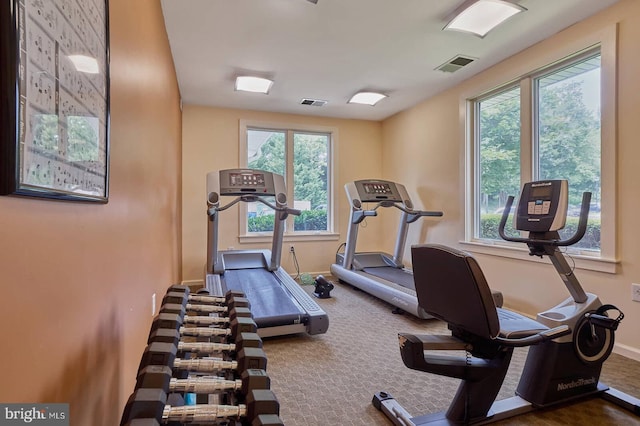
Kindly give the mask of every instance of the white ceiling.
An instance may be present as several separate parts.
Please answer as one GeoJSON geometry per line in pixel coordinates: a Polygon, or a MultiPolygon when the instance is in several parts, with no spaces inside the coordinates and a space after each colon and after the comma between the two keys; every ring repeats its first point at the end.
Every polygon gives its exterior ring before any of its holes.
{"type": "Polygon", "coordinates": [[[318,0],[317,5],[305,0],[162,0],[163,12],[183,102],[189,104],[357,119],[382,120],[464,80],[512,55],[613,4],[619,0],[521,0],[516,2],[528,9],[495,29],[482,39],[469,34],[442,30],[452,14],[465,0],[318,0]],[[269,95],[234,91],[234,79],[242,71],[276,80],[269,95]],[[374,106],[346,104],[353,94],[363,89],[383,92],[389,96],[374,106]],[[459,54],[474,57],[476,61],[454,73],[445,73],[433,69],[459,54]],[[299,105],[303,97],[328,101],[323,107],[299,105]]]}

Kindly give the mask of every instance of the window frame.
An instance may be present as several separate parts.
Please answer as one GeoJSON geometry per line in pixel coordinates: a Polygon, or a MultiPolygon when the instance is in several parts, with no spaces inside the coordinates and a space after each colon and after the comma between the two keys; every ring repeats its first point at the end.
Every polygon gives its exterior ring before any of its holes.
{"type": "Polygon", "coordinates": [[[463,94],[460,99],[461,105],[461,127],[465,141],[465,172],[464,238],[460,243],[466,246],[467,250],[479,253],[538,262],[543,261],[535,257],[529,256],[527,248],[520,244],[476,238],[478,222],[476,213],[479,197],[479,181],[477,177],[479,161],[477,113],[479,101],[519,85],[521,100],[521,155],[520,162],[521,184],[533,178],[535,165],[534,150],[536,144],[537,108],[534,97],[534,79],[552,73],[556,70],[594,55],[599,50],[601,61],[600,99],[601,119],[601,247],[599,253],[569,250],[577,268],[616,273],[618,262],[616,247],[616,177],[617,117],[617,24],[606,28],[579,43],[561,47],[558,52],[543,55],[515,78],[499,82],[489,89],[463,94]]]}
{"type": "MultiPolygon", "coordinates": [[[[337,225],[336,204],[335,199],[336,147],[338,139],[338,129],[334,127],[309,125],[302,125],[297,123],[267,122],[240,119],[239,125],[239,167],[244,168],[248,167],[248,144],[247,131],[252,130],[263,130],[285,133],[285,183],[287,190],[287,200],[294,200],[293,174],[294,146],[293,134],[297,133],[316,134],[328,135],[327,171],[327,231],[293,231],[293,216],[288,217],[283,240],[287,242],[296,241],[307,241],[338,240],[340,235],[335,232],[337,225]]],[[[247,215],[248,209],[246,203],[239,203],[239,243],[260,243],[272,241],[273,232],[249,232],[247,226],[247,215]]]]}

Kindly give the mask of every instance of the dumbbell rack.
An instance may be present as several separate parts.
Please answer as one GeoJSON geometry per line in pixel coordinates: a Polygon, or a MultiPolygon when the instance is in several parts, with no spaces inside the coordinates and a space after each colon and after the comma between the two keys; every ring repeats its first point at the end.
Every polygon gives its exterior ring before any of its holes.
{"type": "Polygon", "coordinates": [[[168,288],[158,314],[153,320],[146,347],[139,365],[135,388],[125,405],[120,426],[193,425],[257,426],[283,426],[279,413],[279,402],[270,389],[270,380],[266,372],[267,359],[262,347],[262,340],[257,334],[257,327],[251,316],[250,304],[241,292],[229,292],[223,297],[216,297],[205,294],[192,294],[187,286],[175,285],[168,288]]]}

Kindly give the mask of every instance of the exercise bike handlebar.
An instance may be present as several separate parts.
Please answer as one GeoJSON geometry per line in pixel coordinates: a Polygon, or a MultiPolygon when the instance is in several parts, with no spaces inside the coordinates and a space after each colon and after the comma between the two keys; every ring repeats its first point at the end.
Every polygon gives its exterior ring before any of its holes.
{"type": "Polygon", "coordinates": [[[524,347],[533,345],[567,335],[572,333],[572,329],[567,325],[562,325],[526,337],[520,338],[510,338],[496,337],[496,341],[506,346],[513,347],[524,347]]]}
{"type": "Polygon", "coordinates": [[[505,227],[514,199],[513,195],[508,197],[507,202],[503,211],[498,231],[500,236],[506,241],[527,243],[536,244],[544,244],[554,246],[569,246],[574,244],[581,240],[586,232],[588,220],[591,196],[591,192],[584,192],[583,194],[581,206],[578,226],[574,235],[569,238],[564,240],[560,239],[555,239],[547,240],[531,238],[513,237],[506,235],[505,231],[505,227]]]}

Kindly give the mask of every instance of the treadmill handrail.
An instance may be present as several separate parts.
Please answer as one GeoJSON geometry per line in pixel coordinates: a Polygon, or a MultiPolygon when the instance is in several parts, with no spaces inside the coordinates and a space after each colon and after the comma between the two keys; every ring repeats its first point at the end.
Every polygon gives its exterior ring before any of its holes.
{"type": "Polygon", "coordinates": [[[390,200],[379,200],[372,209],[363,209],[361,205],[352,204],[349,229],[347,236],[347,241],[342,263],[343,268],[350,269],[353,267],[353,257],[355,253],[355,241],[357,237],[358,225],[368,217],[377,216],[377,210],[381,207],[394,207],[403,212],[399,227],[398,233],[393,256],[390,260],[391,262],[390,266],[400,269],[404,267],[402,260],[405,242],[409,224],[413,223],[422,217],[439,217],[443,216],[443,211],[437,211],[415,210],[403,202],[390,200]]]}
{"type": "Polygon", "coordinates": [[[362,222],[366,217],[377,216],[377,212],[374,210],[362,210],[354,212],[353,218],[353,222],[354,224],[358,224],[362,222]]]}
{"type": "Polygon", "coordinates": [[[271,203],[257,196],[252,194],[253,195],[243,195],[236,198],[227,204],[221,207],[207,201],[207,204],[211,207],[208,211],[210,215],[214,214],[210,211],[213,210],[217,212],[226,210],[241,201],[246,202],[259,202],[269,207],[275,211],[279,212],[283,212],[297,216],[301,215],[301,210],[288,207],[289,206],[278,206],[271,203]]]}
{"type": "MultiPolygon", "coordinates": [[[[443,211],[433,211],[415,210],[397,202],[389,202],[388,200],[384,200],[377,203],[375,207],[371,210],[362,210],[366,212],[371,211],[375,212],[378,208],[383,207],[394,207],[411,216],[407,217],[407,223],[411,223],[415,222],[418,218],[423,217],[439,217],[443,216],[443,211]]],[[[376,214],[369,214],[369,215],[374,216],[376,214]]],[[[365,213],[366,217],[368,214],[365,213]]]]}

